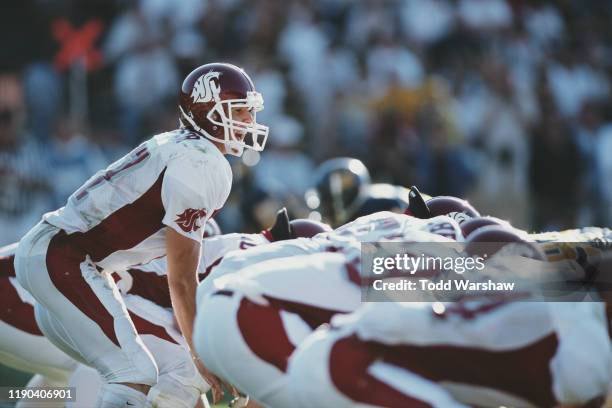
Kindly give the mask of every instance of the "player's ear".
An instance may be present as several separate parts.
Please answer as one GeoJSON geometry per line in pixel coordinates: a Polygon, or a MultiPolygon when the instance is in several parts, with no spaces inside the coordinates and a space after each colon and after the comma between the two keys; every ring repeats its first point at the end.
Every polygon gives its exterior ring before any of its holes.
{"type": "Polygon", "coordinates": [[[292,234],[291,227],[287,210],[284,206],[277,213],[276,219],[274,225],[268,229],[268,230],[274,241],[286,240],[292,238],[292,234]]]}
{"type": "Polygon", "coordinates": [[[413,216],[417,218],[424,219],[428,219],[432,217],[432,215],[425,201],[420,192],[416,186],[411,186],[409,194],[409,205],[405,212],[405,214],[413,216]]]}

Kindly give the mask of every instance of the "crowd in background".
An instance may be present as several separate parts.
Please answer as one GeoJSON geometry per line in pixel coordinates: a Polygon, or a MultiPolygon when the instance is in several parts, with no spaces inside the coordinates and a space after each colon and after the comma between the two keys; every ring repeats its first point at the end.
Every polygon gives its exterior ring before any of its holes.
{"type": "Polygon", "coordinates": [[[233,160],[235,186],[226,207],[217,217],[225,231],[254,230],[265,226],[282,203],[297,217],[308,214],[302,198],[314,169],[323,160],[337,156],[354,156],[366,163],[375,181],[418,186],[430,195],[455,195],[468,198],[481,212],[505,218],[522,228],[544,230],[590,225],[609,226],[612,221],[612,24],[612,8],[607,1],[594,0],[137,0],[8,0],[2,4],[0,45],[0,245],[16,241],[46,211],[56,209],[89,176],[151,135],[178,127],[177,95],[183,76],[202,63],[222,60],[245,67],[264,96],[265,109],[257,118],[271,128],[268,144],[258,163],[233,160]]]}

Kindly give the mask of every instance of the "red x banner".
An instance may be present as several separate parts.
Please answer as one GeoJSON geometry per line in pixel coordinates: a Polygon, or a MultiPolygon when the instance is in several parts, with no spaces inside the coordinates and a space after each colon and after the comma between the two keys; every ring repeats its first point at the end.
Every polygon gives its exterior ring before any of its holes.
{"type": "Polygon", "coordinates": [[[63,71],[70,67],[70,65],[77,61],[82,60],[87,71],[91,71],[100,67],[102,62],[102,55],[100,51],[95,48],[95,43],[102,32],[103,24],[100,19],[93,19],[88,21],[80,28],[76,28],[67,20],[62,18],[57,20],[53,23],[52,30],[53,37],[61,44],[60,50],[55,56],[54,65],[59,71],[63,71]]]}

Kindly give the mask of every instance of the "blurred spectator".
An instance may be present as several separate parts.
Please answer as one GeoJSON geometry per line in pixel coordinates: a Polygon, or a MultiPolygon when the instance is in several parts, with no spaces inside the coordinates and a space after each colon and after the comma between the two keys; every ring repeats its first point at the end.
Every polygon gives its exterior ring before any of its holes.
{"type": "MultiPolygon", "coordinates": [[[[18,131],[21,149],[33,152],[37,149],[27,134],[52,147],[26,173],[34,174],[50,160],[56,169],[39,173],[57,174],[53,199],[60,202],[77,180],[93,171],[97,144],[112,160],[154,130],[176,127],[176,96],[180,76],[205,61],[224,60],[253,69],[255,83],[264,96],[266,109],[259,115],[262,122],[272,125],[268,148],[257,168],[236,161],[237,184],[220,219],[225,230],[256,229],[284,198],[276,194],[284,188],[295,198],[301,189],[299,172],[308,172],[306,162],[346,155],[361,158],[371,169],[373,182],[416,183],[429,193],[468,195],[483,212],[509,218],[519,226],[529,227],[530,194],[537,194],[533,220],[540,226],[611,222],[612,132],[608,110],[612,63],[611,27],[612,8],[603,1],[427,0],[386,1],[372,0],[188,0],[71,1],[8,0],[0,16],[2,65],[4,70],[23,74],[28,132],[18,131]],[[64,45],[51,34],[50,24],[60,18],[76,29],[93,16],[106,23],[103,35],[104,67],[87,75],[88,98],[75,102],[70,74],[52,70],[53,57],[64,45]],[[565,192],[577,201],[569,204],[546,197],[559,197],[554,182],[547,186],[541,179],[570,171],[537,155],[567,156],[569,146],[576,147],[578,179],[565,192]],[[56,133],[52,127],[67,104],[85,110],[87,121],[78,125],[93,141],[80,137],[65,120],[56,133]],[[559,133],[554,120],[563,120],[563,136],[546,136],[548,132],[559,133]],[[564,148],[555,151],[546,140],[564,141],[564,148]],[[256,197],[260,211],[243,209],[256,197]],[[548,171],[542,163],[554,165],[548,171]]],[[[21,190],[40,197],[32,205],[46,206],[45,177],[21,190]]],[[[15,156],[16,151],[2,147],[0,154],[15,156]]],[[[16,173],[19,165],[0,164],[16,173]]],[[[12,114],[4,115],[3,123],[12,122],[12,114]]],[[[23,199],[10,196],[13,204],[23,199]]],[[[37,211],[24,206],[24,213],[37,211]]]]}
{"type": "Polygon", "coordinates": [[[609,181],[612,180],[612,125],[608,123],[601,131],[599,140],[596,147],[598,168],[599,172],[599,178],[602,182],[603,195],[602,202],[602,216],[603,218],[600,225],[609,226],[612,224],[612,182],[609,181]]]}
{"type": "Polygon", "coordinates": [[[512,22],[513,16],[512,10],[505,0],[460,0],[458,7],[458,14],[463,23],[468,27],[474,30],[489,30],[505,28],[510,26],[512,22]]]}
{"type": "Polygon", "coordinates": [[[577,147],[573,142],[568,128],[561,117],[549,114],[534,133],[532,140],[530,160],[530,190],[533,197],[533,225],[536,231],[545,231],[567,229],[575,225],[575,213],[578,197],[574,192],[578,191],[578,184],[580,180],[580,161],[577,147]]]}
{"type": "Polygon", "coordinates": [[[528,212],[529,198],[527,192],[527,170],[529,150],[526,124],[516,101],[516,94],[510,81],[509,73],[499,59],[490,58],[483,61],[480,69],[485,88],[483,96],[483,119],[480,125],[478,140],[474,141],[481,151],[481,166],[478,170],[479,178],[474,195],[474,202],[477,207],[486,209],[497,216],[511,220],[514,225],[526,227],[528,223],[528,212]]]}
{"type": "Polygon", "coordinates": [[[345,35],[345,41],[350,46],[361,49],[367,48],[367,47],[375,37],[393,37],[396,33],[395,10],[392,8],[395,3],[375,0],[363,0],[354,3],[348,12],[345,35]]]}
{"type": "Polygon", "coordinates": [[[562,17],[556,5],[543,3],[532,5],[526,10],[525,21],[525,25],[531,37],[540,47],[547,48],[560,41],[565,34],[565,25],[562,17]]]}
{"type": "Polygon", "coordinates": [[[46,139],[52,131],[53,124],[56,119],[61,106],[62,98],[62,78],[49,64],[39,63],[28,65],[28,67],[24,73],[23,81],[29,119],[31,126],[33,135],[40,140],[46,139]]]}
{"type": "Polygon", "coordinates": [[[375,95],[380,95],[385,93],[391,86],[400,86],[406,88],[417,88],[422,84],[425,76],[424,69],[419,58],[397,40],[388,36],[382,37],[377,38],[367,55],[368,84],[370,92],[375,95]]]}
{"type": "Polygon", "coordinates": [[[143,10],[136,6],[121,17],[112,28],[105,46],[107,56],[110,60],[118,59],[114,86],[116,98],[121,109],[121,126],[128,140],[133,144],[137,142],[144,136],[141,127],[141,122],[145,114],[157,114],[156,107],[167,98],[175,97],[179,84],[179,74],[177,65],[169,49],[163,45],[164,33],[161,26],[154,21],[148,20],[143,10]]]}
{"type": "Polygon", "coordinates": [[[319,95],[326,90],[326,86],[320,86],[321,72],[323,72],[323,63],[328,45],[328,40],[320,25],[316,21],[313,11],[299,7],[293,7],[291,16],[287,25],[280,35],[279,42],[279,51],[289,64],[291,72],[290,77],[293,83],[306,97],[306,102],[310,112],[319,112],[323,110],[316,107],[317,103],[323,99],[319,95]]]}
{"type": "Polygon", "coordinates": [[[400,16],[404,33],[409,39],[420,45],[426,45],[434,43],[449,34],[455,23],[455,16],[452,4],[449,0],[411,0],[402,2],[400,16]]]}
{"type": "Polygon", "coordinates": [[[566,49],[559,57],[558,61],[553,61],[549,66],[547,73],[551,91],[555,98],[556,103],[559,110],[565,117],[572,118],[579,114],[582,105],[585,101],[608,95],[609,87],[609,81],[603,73],[595,69],[587,63],[582,62],[578,53],[571,53],[566,49]]]}
{"type": "Polygon", "coordinates": [[[51,171],[50,175],[53,181],[53,207],[58,208],[64,205],[68,197],[90,177],[96,172],[106,167],[108,163],[101,152],[99,147],[89,141],[81,132],[78,123],[64,116],[59,120],[49,144],[48,155],[51,171]]]}
{"type": "Polygon", "coordinates": [[[271,133],[269,145],[262,155],[262,160],[253,169],[254,178],[256,186],[276,197],[281,198],[289,210],[295,214],[306,210],[303,201],[304,194],[311,181],[310,177],[314,168],[312,160],[298,149],[303,137],[303,127],[293,118],[284,115],[271,123],[271,133]]]}
{"type": "Polygon", "coordinates": [[[589,225],[604,225],[605,220],[604,211],[604,206],[605,198],[602,190],[605,184],[603,179],[601,179],[599,154],[597,152],[602,124],[602,119],[598,103],[592,101],[584,104],[581,110],[576,127],[574,130],[574,141],[576,145],[580,159],[581,166],[580,183],[577,196],[579,197],[580,213],[579,224],[584,226],[589,225]]]}
{"type": "Polygon", "coordinates": [[[5,245],[19,240],[39,219],[43,212],[49,208],[49,193],[52,180],[48,178],[49,174],[44,155],[37,141],[24,130],[25,111],[23,91],[20,80],[16,74],[2,73],[0,77],[0,245],[5,245]]]}

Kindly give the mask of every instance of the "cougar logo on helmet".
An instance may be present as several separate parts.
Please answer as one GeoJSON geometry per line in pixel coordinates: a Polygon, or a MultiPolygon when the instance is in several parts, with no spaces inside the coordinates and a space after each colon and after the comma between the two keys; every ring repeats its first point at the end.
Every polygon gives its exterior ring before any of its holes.
{"type": "Polygon", "coordinates": [[[195,82],[191,96],[193,100],[193,103],[204,103],[219,99],[221,88],[218,80],[220,75],[220,72],[210,72],[204,75],[203,75],[195,82]]]}

